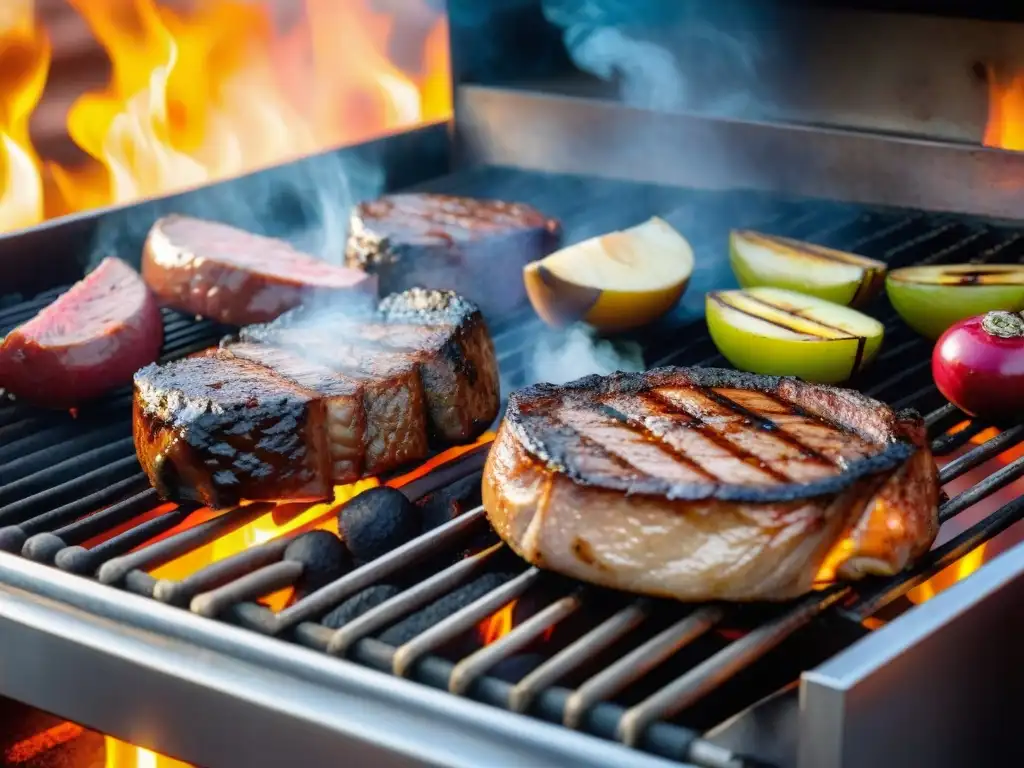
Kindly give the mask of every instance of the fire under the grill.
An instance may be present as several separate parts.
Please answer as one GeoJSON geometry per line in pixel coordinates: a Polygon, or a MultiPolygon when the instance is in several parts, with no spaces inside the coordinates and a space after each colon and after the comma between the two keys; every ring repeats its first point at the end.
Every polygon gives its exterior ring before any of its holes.
{"type": "MultiPolygon", "coordinates": [[[[871,310],[886,326],[886,346],[872,369],[855,385],[875,398],[924,412],[948,497],[939,509],[944,531],[933,550],[904,574],[854,585],[826,584],[805,598],[779,605],[690,605],[636,597],[583,585],[521,563],[490,531],[479,503],[479,477],[488,441],[434,457],[423,471],[338,488],[334,503],[313,506],[256,503],[223,513],[160,502],[138,466],[131,439],[129,391],[124,390],[72,413],[47,413],[11,402],[0,405],[0,550],[0,579],[8,608],[0,607],[0,626],[10,645],[0,661],[0,691],[157,750],[206,764],[321,764],[348,738],[368,755],[401,755],[394,763],[487,764],[488,749],[504,749],[494,764],[664,765],[681,762],[710,767],[789,763],[797,746],[794,686],[802,676],[923,610],[913,607],[979,568],[988,556],[1014,544],[1024,509],[1024,426],[998,431],[944,403],[930,380],[929,344],[900,323],[886,303],[871,310]],[[357,492],[383,482],[400,489],[420,510],[421,535],[298,600],[291,591],[311,565],[283,557],[288,543],[303,532],[334,525],[338,509],[357,492]],[[41,687],[22,666],[33,652],[57,653],[41,687]],[[118,693],[89,711],[86,701],[104,674],[117,675],[118,693]],[[752,736],[765,712],[778,712],[771,739],[752,736]],[[62,614],[61,631],[41,625],[43,608],[62,614]],[[217,736],[259,734],[232,742],[230,763],[217,736]],[[116,648],[96,647],[110,628],[120,634],[116,648]],[[53,680],[62,674],[85,676],[62,691],[53,680]],[[222,665],[219,680],[209,678],[208,664],[222,665]],[[391,676],[413,681],[421,687],[396,686],[391,676]],[[572,729],[604,740],[570,737],[572,729]]],[[[569,241],[659,215],[686,233],[702,263],[678,312],[653,331],[635,336],[646,365],[723,366],[697,314],[703,292],[727,280],[721,250],[729,227],[752,228],[853,251],[897,265],[1022,260],[1024,230],[1010,223],[743,192],[710,192],[480,166],[420,184],[421,189],[527,202],[562,220],[569,241]]],[[[530,312],[491,320],[505,391],[560,372],[544,369],[536,350],[552,339],[530,312]]],[[[216,343],[226,328],[166,311],[164,359],[177,358],[216,343]]],[[[0,310],[0,334],[24,320],[60,293],[59,287],[0,310]]]]}

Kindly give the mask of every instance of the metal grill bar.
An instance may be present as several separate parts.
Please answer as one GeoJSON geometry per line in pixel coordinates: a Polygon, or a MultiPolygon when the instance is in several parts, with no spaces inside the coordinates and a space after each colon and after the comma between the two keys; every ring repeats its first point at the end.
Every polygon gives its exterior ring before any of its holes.
{"type": "MultiPolygon", "coordinates": [[[[716,750],[691,729],[667,722],[822,614],[849,602],[843,611],[855,618],[868,616],[1024,516],[1019,499],[966,529],[898,578],[830,588],[778,609],[766,622],[696,664],[627,709],[616,701],[649,671],[659,668],[714,625],[738,614],[733,606],[703,606],[687,616],[679,606],[638,598],[600,621],[589,613],[603,591],[567,584],[529,567],[396,647],[379,639],[384,630],[496,569],[509,550],[500,544],[473,544],[479,554],[441,564],[430,574],[336,630],[319,623],[327,613],[371,586],[400,581],[410,569],[443,560],[486,529],[482,508],[474,509],[274,613],[254,600],[293,583],[302,575],[302,564],[282,560],[284,549],[298,531],[212,564],[178,581],[156,579],[148,572],[255,519],[270,508],[256,505],[209,519],[167,536],[195,512],[191,507],[170,507],[139,525],[121,529],[160,504],[136,465],[124,415],[131,396],[125,389],[72,419],[67,413],[41,414],[17,405],[0,406],[0,520],[0,547],[74,573],[99,576],[101,581],[202,615],[236,623],[259,634],[291,639],[303,645],[498,706],[578,728],[659,754],[709,765],[745,765],[744,759],[716,750]],[[537,598],[534,611],[500,639],[452,661],[439,651],[514,599],[537,598]],[[577,636],[513,684],[497,678],[493,670],[571,620],[581,622],[577,636]],[[599,673],[589,667],[605,650],[636,638],[625,652],[599,673]],[[648,638],[654,607],[667,613],[668,628],[648,638]],[[585,681],[570,690],[558,684],[574,674],[585,681]],[[95,482],[97,491],[81,497],[95,482]]],[[[751,228],[804,238],[886,260],[892,265],[1021,258],[1022,233],[945,217],[790,204],[751,228]]],[[[874,313],[887,327],[885,351],[857,387],[924,412],[937,456],[961,449],[989,428],[941,402],[927,374],[927,343],[913,335],[882,300],[874,313]],[[966,428],[947,434],[948,428],[967,420],[966,428]]],[[[528,313],[492,325],[504,375],[524,381],[539,323],[528,313]]],[[[659,348],[657,340],[645,339],[648,362],[723,365],[700,320],[687,325],[683,314],[666,338],[693,338],[683,346],[659,348]]],[[[164,360],[203,348],[230,329],[166,313],[164,360]]],[[[1004,431],[949,462],[941,473],[946,484],[1022,443],[1024,426],[1004,431]]],[[[942,505],[942,520],[949,520],[1024,475],[1024,459],[1017,459],[942,505]]],[[[402,488],[411,499],[481,471],[485,447],[402,488]]],[[[554,179],[547,194],[560,201],[567,231],[588,226],[594,215],[587,199],[575,204],[554,179]]],[[[485,170],[434,189],[483,196],[492,194],[497,171],[485,170]]],[[[0,312],[0,329],[20,321],[50,300],[0,312]]],[[[692,241],[710,243],[722,233],[700,222],[692,241]]]]}

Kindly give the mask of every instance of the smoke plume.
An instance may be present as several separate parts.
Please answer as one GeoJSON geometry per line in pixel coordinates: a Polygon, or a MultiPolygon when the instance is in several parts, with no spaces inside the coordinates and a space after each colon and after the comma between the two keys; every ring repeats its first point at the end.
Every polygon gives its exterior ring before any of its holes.
{"type": "Polygon", "coordinates": [[[762,52],[750,25],[764,9],[749,3],[714,4],[688,0],[542,0],[546,19],[564,30],[564,43],[577,68],[618,86],[620,99],[634,107],[662,111],[696,111],[734,116],[754,109],[757,99],[757,76],[762,64],[762,52]]]}
{"type": "Polygon", "coordinates": [[[541,335],[534,347],[527,374],[530,381],[562,384],[592,374],[606,375],[617,371],[638,372],[645,369],[641,347],[634,342],[605,339],[600,338],[592,328],[582,325],[574,325],[562,333],[550,332],[541,335]]]}
{"type": "Polygon", "coordinates": [[[351,210],[359,201],[376,197],[384,190],[384,172],[378,161],[343,151],[325,153],[179,194],[132,205],[99,218],[90,250],[89,267],[93,267],[106,256],[116,255],[138,266],[143,242],[154,221],[161,216],[176,213],[220,221],[254,233],[287,239],[300,249],[336,264],[342,261],[351,210]]]}

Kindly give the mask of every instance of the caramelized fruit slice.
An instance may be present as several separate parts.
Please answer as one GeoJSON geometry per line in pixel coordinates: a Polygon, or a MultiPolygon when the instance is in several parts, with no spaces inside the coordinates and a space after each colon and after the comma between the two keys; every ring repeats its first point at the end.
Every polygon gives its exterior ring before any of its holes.
{"type": "Polygon", "coordinates": [[[719,351],[738,369],[761,374],[798,376],[808,381],[831,383],[844,381],[863,368],[876,356],[884,337],[884,329],[881,323],[855,310],[811,296],[777,288],[753,288],[709,293],[706,302],[706,317],[711,336],[719,351]]]}
{"type": "Polygon", "coordinates": [[[693,269],[693,252],[687,240],[662,219],[655,217],[637,226],[590,239],[565,248],[525,267],[524,278],[526,289],[533,307],[546,323],[558,327],[581,320],[603,331],[620,331],[650,323],[669,310],[684,292],[693,269]]]}
{"type": "Polygon", "coordinates": [[[893,306],[907,324],[921,334],[931,339],[937,339],[947,329],[960,320],[995,310],[1017,311],[1024,310],[1024,265],[1002,264],[962,264],[958,265],[909,267],[892,271],[886,281],[886,291],[893,306]]]}
{"type": "Polygon", "coordinates": [[[730,260],[733,271],[740,285],[745,288],[767,286],[793,290],[847,306],[863,306],[878,294],[884,283],[886,265],[882,262],[857,255],[809,243],[747,230],[733,230],[730,235],[730,260]]]}

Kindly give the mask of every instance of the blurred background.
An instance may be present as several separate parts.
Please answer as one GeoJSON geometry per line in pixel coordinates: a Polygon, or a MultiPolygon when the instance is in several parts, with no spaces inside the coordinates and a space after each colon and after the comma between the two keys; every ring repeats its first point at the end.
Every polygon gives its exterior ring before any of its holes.
{"type": "Polygon", "coordinates": [[[225,178],[323,150],[450,117],[451,109],[447,24],[440,3],[424,0],[4,0],[0,9],[0,231],[17,230],[66,213],[148,197],[225,178]]]}

